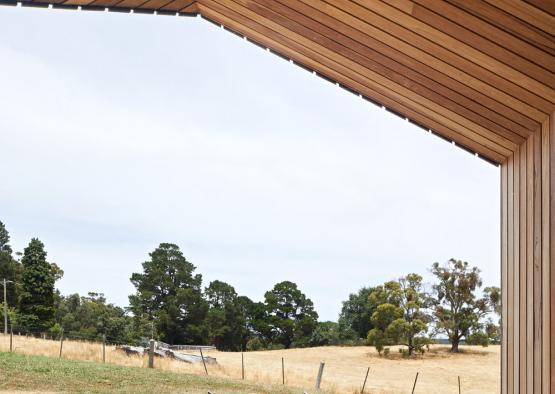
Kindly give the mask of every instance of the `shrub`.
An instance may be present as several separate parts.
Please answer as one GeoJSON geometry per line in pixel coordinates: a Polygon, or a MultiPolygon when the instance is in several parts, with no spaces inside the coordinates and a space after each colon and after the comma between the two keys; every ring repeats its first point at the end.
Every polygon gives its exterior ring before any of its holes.
{"type": "Polygon", "coordinates": [[[258,337],[254,337],[247,342],[246,347],[247,351],[254,351],[263,350],[265,346],[264,345],[263,341],[259,338],[258,337]]]}
{"type": "Polygon", "coordinates": [[[483,347],[487,347],[489,344],[489,340],[488,336],[485,332],[481,331],[477,331],[467,336],[466,340],[466,344],[471,345],[480,345],[483,347]]]}

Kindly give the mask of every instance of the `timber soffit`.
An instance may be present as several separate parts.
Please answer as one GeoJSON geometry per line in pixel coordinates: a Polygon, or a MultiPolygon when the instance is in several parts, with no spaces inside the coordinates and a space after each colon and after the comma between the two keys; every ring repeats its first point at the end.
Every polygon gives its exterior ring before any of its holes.
{"type": "Polygon", "coordinates": [[[540,130],[542,124],[555,109],[555,2],[500,0],[278,0],[36,0],[24,1],[0,0],[0,4],[93,10],[192,16],[199,14],[206,19],[336,84],[493,163],[501,163],[509,156],[533,133],[540,130]]]}

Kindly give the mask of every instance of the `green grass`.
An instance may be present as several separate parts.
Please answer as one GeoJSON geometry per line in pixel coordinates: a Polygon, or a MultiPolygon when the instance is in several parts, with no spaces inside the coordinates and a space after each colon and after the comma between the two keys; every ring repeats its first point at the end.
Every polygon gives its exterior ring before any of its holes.
{"type": "Polygon", "coordinates": [[[300,389],[294,390],[280,386],[275,386],[252,384],[234,380],[202,376],[151,369],[129,367],[91,362],[61,360],[54,358],[0,352],[0,391],[10,390],[63,392],[78,393],[104,393],[108,392],[123,393],[205,393],[209,391],[215,394],[247,393],[260,394],[282,394],[301,393],[300,389]]]}

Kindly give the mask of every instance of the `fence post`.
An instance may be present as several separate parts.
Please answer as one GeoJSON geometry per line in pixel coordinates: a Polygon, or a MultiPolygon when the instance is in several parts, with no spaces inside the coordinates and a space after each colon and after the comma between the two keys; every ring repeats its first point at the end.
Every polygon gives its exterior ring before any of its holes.
{"type": "Polygon", "coordinates": [[[242,369],[242,380],[246,379],[245,378],[244,363],[244,359],[243,352],[241,352],[242,369]]]}
{"type": "Polygon", "coordinates": [[[414,394],[415,389],[417,381],[419,374],[419,372],[417,372],[414,383],[412,391],[412,394],[414,394]]]}
{"type": "Polygon", "coordinates": [[[282,362],[282,384],[285,385],[285,381],[284,368],[284,358],[283,356],[281,360],[282,362]]]}
{"type": "Polygon", "coordinates": [[[106,335],[104,334],[103,333],[102,350],[102,362],[105,363],[105,351],[106,335]]]}
{"type": "Polygon", "coordinates": [[[367,370],[365,378],[363,384],[361,392],[361,394],[365,393],[364,392],[367,380],[370,368],[369,366],[367,369],[367,370]]]}
{"type": "Polygon", "coordinates": [[[10,354],[13,350],[13,326],[10,330],[10,354]]]}
{"type": "Polygon", "coordinates": [[[64,332],[62,327],[61,333],[60,340],[59,359],[60,358],[62,357],[62,353],[64,337],[64,332]]]}
{"type": "Polygon", "coordinates": [[[208,375],[208,373],[205,361],[202,350],[203,349],[199,347],[200,352],[201,356],[201,357],[205,371],[206,375],[208,375]]]}
{"type": "Polygon", "coordinates": [[[155,342],[154,339],[151,339],[150,341],[149,354],[148,364],[148,368],[154,368],[154,346],[155,342]]]}
{"type": "Polygon", "coordinates": [[[461,387],[460,376],[458,376],[458,390],[459,394],[461,394],[461,387]]]}
{"type": "Polygon", "coordinates": [[[323,361],[320,364],[317,376],[315,387],[316,390],[319,390],[320,388],[323,372],[325,364],[323,361]]]}

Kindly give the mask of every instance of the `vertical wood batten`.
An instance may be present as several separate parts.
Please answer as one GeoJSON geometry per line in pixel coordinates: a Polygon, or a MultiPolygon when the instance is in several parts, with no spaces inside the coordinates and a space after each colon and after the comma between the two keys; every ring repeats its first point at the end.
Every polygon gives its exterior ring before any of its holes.
{"type": "Polygon", "coordinates": [[[508,158],[507,179],[507,200],[508,204],[507,215],[507,232],[508,236],[507,261],[507,280],[505,289],[507,306],[507,314],[504,320],[507,330],[507,338],[506,342],[507,354],[507,363],[506,367],[507,373],[507,392],[510,394],[514,392],[514,329],[513,312],[514,308],[513,301],[514,301],[513,294],[514,289],[513,285],[514,281],[514,249],[513,245],[514,241],[514,223],[513,219],[514,213],[514,174],[514,156],[512,155],[508,158]]]}
{"type": "Polygon", "coordinates": [[[519,222],[520,226],[519,233],[519,247],[520,251],[519,260],[519,292],[518,296],[519,302],[519,390],[520,393],[526,393],[527,355],[526,349],[527,343],[527,320],[526,283],[527,237],[527,148],[527,141],[520,148],[520,161],[519,165],[520,179],[520,188],[519,193],[520,197],[519,204],[519,222]]]}
{"type": "Polygon", "coordinates": [[[555,180],[553,179],[555,176],[555,112],[553,112],[549,118],[549,182],[550,180],[549,188],[550,192],[549,201],[549,232],[550,236],[549,247],[551,282],[550,290],[551,289],[550,301],[551,307],[551,332],[550,336],[551,340],[550,356],[551,364],[551,390],[555,391],[555,306],[555,180]]]}
{"type": "Polygon", "coordinates": [[[534,278],[534,304],[533,308],[534,318],[534,374],[533,378],[534,386],[534,393],[541,393],[542,371],[542,334],[541,329],[542,313],[541,268],[541,215],[542,211],[541,190],[541,132],[535,134],[534,141],[534,189],[533,193],[534,207],[534,247],[533,256],[534,278]]]}
{"type": "Polygon", "coordinates": [[[551,376],[550,377],[551,367],[551,320],[550,316],[551,308],[551,278],[550,231],[550,153],[550,119],[548,118],[542,125],[542,226],[542,394],[550,394],[551,376]]]}
{"type": "Polygon", "coordinates": [[[527,301],[526,306],[527,311],[526,322],[526,367],[527,371],[526,378],[527,379],[526,390],[526,394],[533,394],[534,386],[533,387],[534,343],[533,329],[534,327],[534,297],[533,288],[534,282],[533,255],[534,235],[533,231],[534,227],[534,202],[533,198],[534,182],[534,169],[533,165],[534,155],[534,134],[526,141],[527,155],[526,167],[527,177],[526,197],[527,207],[527,238],[526,242],[527,246],[526,265],[526,297],[527,301]]]}
{"type": "Polygon", "coordinates": [[[502,394],[507,394],[507,383],[508,379],[507,374],[507,341],[508,337],[507,324],[508,309],[507,300],[507,293],[505,290],[508,286],[507,282],[508,254],[508,166],[508,161],[501,165],[501,284],[502,292],[501,305],[502,313],[501,322],[502,326],[501,345],[501,389],[502,394]]]}
{"type": "Polygon", "coordinates": [[[520,385],[520,327],[519,323],[520,317],[520,302],[519,298],[520,290],[520,284],[519,280],[520,272],[519,268],[520,256],[520,184],[520,148],[514,152],[513,167],[513,250],[513,255],[512,278],[513,284],[510,296],[512,296],[513,332],[513,390],[518,392],[520,385]]]}

